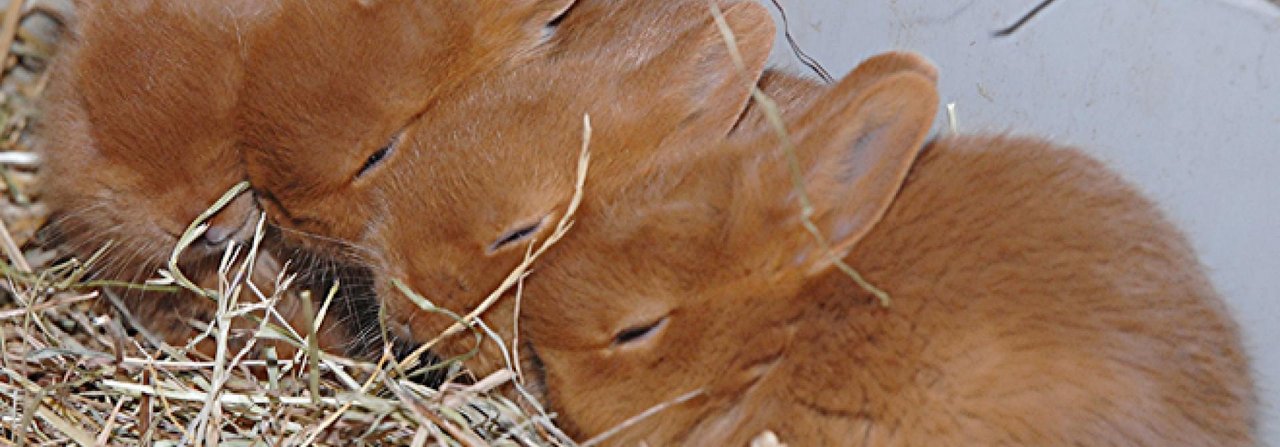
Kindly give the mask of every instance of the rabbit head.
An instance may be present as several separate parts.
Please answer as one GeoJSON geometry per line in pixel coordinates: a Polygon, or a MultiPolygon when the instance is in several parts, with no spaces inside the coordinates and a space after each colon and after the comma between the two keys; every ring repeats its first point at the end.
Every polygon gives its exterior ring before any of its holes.
{"type": "MultiPolygon", "coordinates": [[[[40,174],[43,198],[53,213],[46,233],[61,247],[84,261],[107,244],[113,244],[92,267],[97,278],[139,283],[165,264],[189,225],[246,176],[235,126],[249,34],[272,19],[275,2],[248,1],[166,1],[80,2],[68,39],[54,63],[37,135],[44,164],[40,174]]],[[[207,229],[181,254],[178,267],[201,287],[216,289],[220,283],[217,268],[229,241],[245,244],[253,235],[260,211],[248,191],[235,196],[228,205],[209,217],[207,229]]],[[[137,320],[169,344],[182,347],[201,331],[194,327],[209,322],[216,311],[215,303],[193,293],[142,292],[136,289],[111,288],[137,320]]],[[[275,310],[292,327],[302,332],[312,319],[298,294],[288,291],[275,310]]],[[[253,271],[253,280],[266,295],[271,295],[283,261],[263,252],[253,271]]],[[[333,349],[345,348],[344,330],[333,330],[338,318],[328,319],[321,346],[333,349]]],[[[235,345],[255,335],[257,323],[236,319],[235,345]]],[[[213,343],[206,339],[194,351],[213,356],[213,343]]],[[[325,296],[328,283],[317,285],[315,296],[325,296]]],[[[343,297],[359,293],[344,284],[343,297]]],[[[284,352],[291,348],[287,343],[273,343],[284,352]]],[[[335,306],[335,313],[342,314],[346,306],[335,306]]]]}
{"type": "MultiPolygon", "coordinates": [[[[37,127],[39,145],[45,164],[41,174],[42,192],[53,213],[51,229],[57,240],[84,259],[110,241],[115,243],[102,264],[106,269],[140,266],[139,270],[110,276],[146,275],[167,259],[189,224],[244,177],[240,154],[235,147],[233,116],[243,62],[239,47],[240,30],[255,27],[270,11],[248,8],[225,8],[209,2],[166,2],[134,1],[109,4],[85,3],[66,46],[51,68],[51,83],[44,103],[45,115],[37,127]],[[148,27],[133,26],[145,21],[148,27]]],[[[242,194],[208,220],[209,228],[183,256],[184,263],[215,262],[228,241],[251,237],[257,213],[250,195],[242,194]]]]}

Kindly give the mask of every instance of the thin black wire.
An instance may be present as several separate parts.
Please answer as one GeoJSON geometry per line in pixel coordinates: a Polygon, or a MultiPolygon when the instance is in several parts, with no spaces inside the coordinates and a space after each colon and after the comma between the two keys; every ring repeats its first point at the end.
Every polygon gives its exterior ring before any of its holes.
{"type": "Polygon", "coordinates": [[[779,13],[783,23],[784,29],[784,35],[793,52],[801,63],[817,74],[823,81],[829,84],[834,83],[834,79],[826,69],[815,59],[806,53],[799,45],[792,34],[790,29],[788,17],[784,8],[778,0],[770,0],[779,13]]]}
{"type": "Polygon", "coordinates": [[[1007,37],[1020,29],[1028,22],[1050,5],[1057,0],[1044,0],[1029,12],[1023,16],[1017,21],[1011,25],[1005,28],[997,30],[992,33],[993,37],[1007,37]]]}

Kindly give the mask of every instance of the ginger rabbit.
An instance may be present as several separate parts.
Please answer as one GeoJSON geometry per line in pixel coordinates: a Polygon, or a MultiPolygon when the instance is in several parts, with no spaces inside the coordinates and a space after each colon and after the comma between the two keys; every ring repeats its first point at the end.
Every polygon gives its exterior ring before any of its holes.
{"type": "MultiPolygon", "coordinates": [[[[44,104],[45,116],[38,129],[44,161],[42,191],[55,216],[54,230],[78,256],[87,256],[108,241],[116,241],[113,257],[144,266],[138,274],[147,275],[167,259],[178,238],[205,209],[244,177],[230,119],[237,97],[242,62],[236,47],[236,27],[251,27],[257,16],[226,13],[211,2],[138,1],[107,5],[96,2],[80,3],[69,38],[52,66],[51,82],[44,104]],[[147,27],[129,26],[146,20],[147,27]]],[[[257,219],[251,196],[242,193],[226,210],[210,219],[210,228],[183,259],[192,263],[215,262],[228,240],[244,240],[257,219]]],[[[114,263],[113,268],[130,262],[114,263]]]]}
{"type": "MultiPolygon", "coordinates": [[[[111,247],[94,267],[96,278],[139,283],[154,276],[157,269],[165,265],[186,227],[227,191],[246,177],[233,121],[244,69],[243,33],[262,25],[273,13],[270,2],[237,2],[133,0],[117,2],[80,2],[66,40],[54,64],[36,135],[44,163],[41,173],[41,191],[53,214],[46,234],[63,249],[84,261],[109,242],[111,247]]],[[[253,235],[259,212],[251,194],[242,193],[208,221],[209,228],[181,255],[179,267],[202,287],[217,288],[217,266],[229,241],[245,244],[253,235]]],[[[115,288],[108,293],[118,293],[128,310],[171,345],[184,346],[197,332],[188,322],[208,323],[216,308],[210,300],[188,292],[164,293],[115,288]]],[[[269,294],[282,262],[266,253],[256,267],[253,280],[269,294]]],[[[297,295],[286,295],[276,309],[299,331],[308,320],[297,295]]],[[[348,340],[341,330],[322,330],[322,345],[337,349],[348,340]]],[[[252,334],[257,325],[245,320],[237,340],[252,334]]],[[[328,281],[315,280],[319,297],[328,289],[328,281]]],[[[212,342],[197,346],[197,352],[212,355],[212,342]]],[[[342,296],[359,295],[358,288],[347,287],[342,296]]],[[[352,306],[336,306],[337,315],[352,306]]],[[[344,316],[329,318],[334,324],[344,316]]]]}
{"type": "MultiPolygon", "coordinates": [[[[235,48],[235,22],[252,23],[253,15],[225,14],[211,2],[171,2],[133,1],[113,3],[79,2],[76,18],[53,66],[37,135],[44,164],[41,174],[41,192],[53,215],[48,231],[55,243],[84,260],[108,243],[113,245],[96,267],[96,277],[139,283],[151,277],[166,261],[187,225],[243,177],[230,120],[238,90],[240,61],[235,48]],[[145,21],[149,26],[132,26],[145,21]]],[[[193,318],[207,321],[215,308],[200,297],[121,290],[129,309],[172,344],[182,345],[194,334],[185,321],[193,318]]],[[[248,239],[256,216],[250,195],[242,193],[225,211],[213,216],[209,230],[183,255],[183,268],[190,274],[214,285],[213,271],[227,241],[248,239]]]]}
{"type": "Polygon", "coordinates": [[[1255,392],[1237,328],[1182,234],[1137,190],[1087,155],[1036,139],[1001,136],[958,136],[923,142],[937,110],[937,94],[927,77],[905,71],[859,89],[842,82],[789,125],[813,222],[829,244],[818,244],[801,219],[803,203],[776,135],[730,141],[675,162],[640,166],[629,181],[585,199],[572,232],[544,258],[526,284],[521,326],[554,409],[571,432],[583,438],[595,437],[664,402],[670,406],[626,426],[607,440],[615,445],[743,445],[767,430],[789,445],[1254,445],[1255,392]],[[840,269],[838,258],[893,295],[886,308],[840,269]]]}

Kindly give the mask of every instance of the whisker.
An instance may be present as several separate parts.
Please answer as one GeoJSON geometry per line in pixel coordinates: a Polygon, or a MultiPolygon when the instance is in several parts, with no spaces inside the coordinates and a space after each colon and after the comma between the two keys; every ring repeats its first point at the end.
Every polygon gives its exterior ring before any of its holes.
{"type": "Polygon", "coordinates": [[[285,227],[273,224],[273,228],[291,235],[298,236],[304,239],[308,239],[340,247],[346,250],[350,250],[352,255],[359,257],[367,257],[371,258],[375,257],[376,252],[365,247],[344,240],[312,233],[300,230],[285,227]]]}

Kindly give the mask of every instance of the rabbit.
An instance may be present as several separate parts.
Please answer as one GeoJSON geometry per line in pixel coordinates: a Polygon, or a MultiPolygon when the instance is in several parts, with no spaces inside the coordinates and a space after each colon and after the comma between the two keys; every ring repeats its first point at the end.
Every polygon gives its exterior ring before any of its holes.
{"type": "MultiPolygon", "coordinates": [[[[204,9],[217,9],[209,2],[167,2],[133,1],[109,5],[92,2],[81,3],[72,33],[51,68],[51,80],[44,104],[45,116],[37,130],[44,162],[41,191],[55,215],[54,230],[78,255],[87,256],[109,240],[117,242],[112,255],[120,261],[134,260],[150,272],[165,262],[181,234],[207,207],[243,178],[229,118],[236,102],[241,58],[235,49],[234,17],[208,14],[204,9]],[[136,29],[128,25],[145,20],[152,25],[136,29]]],[[[210,227],[183,259],[192,263],[216,261],[229,239],[245,240],[256,218],[251,197],[243,193],[209,221],[210,227]]]]}
{"type": "MultiPolygon", "coordinates": [[[[153,1],[135,0],[120,2],[80,2],[67,39],[53,65],[36,136],[44,164],[39,175],[42,197],[53,213],[45,232],[50,241],[81,259],[88,259],[108,242],[114,243],[94,267],[96,278],[140,283],[165,264],[188,225],[245,176],[233,120],[243,73],[242,32],[260,25],[273,13],[268,2],[153,1]]],[[[253,237],[259,212],[251,193],[242,193],[208,220],[209,228],[183,253],[178,266],[204,288],[218,287],[217,266],[229,242],[246,243],[253,237]]],[[[165,293],[127,289],[118,291],[129,311],[167,343],[183,347],[197,332],[188,321],[210,322],[216,306],[208,299],[189,292],[165,293]]],[[[296,294],[286,294],[276,310],[300,332],[310,320],[296,294]]],[[[269,295],[282,262],[265,253],[253,271],[255,280],[269,295]]],[[[323,330],[321,345],[335,348],[346,343],[341,330],[323,330]]],[[[238,321],[237,346],[256,329],[256,323],[238,321]]],[[[206,341],[195,348],[198,354],[213,355],[214,344],[206,341]]],[[[286,356],[290,346],[280,345],[286,356]]]]}
{"type": "MultiPolygon", "coordinates": [[[[236,100],[239,62],[231,21],[238,17],[208,13],[217,10],[210,1],[191,3],[135,1],[109,5],[96,2],[80,2],[70,35],[50,69],[51,79],[43,106],[45,113],[36,130],[43,162],[40,179],[43,198],[53,212],[47,235],[78,258],[87,259],[107,242],[115,243],[96,267],[98,277],[140,282],[164,265],[189,223],[242,178],[228,118],[236,100]],[[145,21],[151,25],[139,28],[131,25],[145,21]]],[[[210,220],[209,230],[184,253],[182,267],[193,276],[209,282],[227,241],[247,239],[255,219],[251,197],[243,193],[210,220]]],[[[191,337],[183,320],[211,316],[214,307],[196,296],[124,291],[129,307],[172,344],[181,344],[191,337]]]]}
{"type": "MultiPolygon", "coordinates": [[[[630,178],[586,196],[570,233],[542,258],[524,285],[521,329],[551,406],[567,431],[583,440],[601,435],[612,445],[744,445],[768,431],[786,445],[1255,445],[1256,396],[1237,327],[1184,236],[1137,189],[1084,153],[1035,138],[998,135],[946,136],[925,142],[939,102],[933,81],[908,69],[864,86],[841,82],[788,125],[813,224],[827,242],[819,243],[806,227],[793,169],[776,135],[724,140],[721,146],[680,159],[637,166],[630,178]],[[892,296],[887,306],[851,279],[841,261],[892,296]]],[[[600,122],[595,133],[639,131],[622,123],[600,122]]],[[[556,129],[529,119],[523,126],[556,129]]]]}

